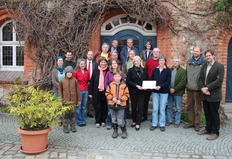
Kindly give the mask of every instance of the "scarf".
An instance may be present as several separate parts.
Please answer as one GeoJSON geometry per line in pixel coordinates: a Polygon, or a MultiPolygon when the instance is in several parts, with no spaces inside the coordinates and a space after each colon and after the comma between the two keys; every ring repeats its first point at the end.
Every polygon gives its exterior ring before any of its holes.
{"type": "Polygon", "coordinates": [[[107,69],[107,67],[103,68],[102,69],[99,65],[98,68],[100,71],[99,81],[98,88],[100,92],[103,92],[104,90],[104,75],[103,71],[107,69]]]}
{"type": "Polygon", "coordinates": [[[61,73],[59,74],[63,74],[64,66],[61,67],[57,66],[56,65],[56,69],[61,73]]]}
{"type": "Polygon", "coordinates": [[[142,74],[143,74],[143,70],[142,67],[138,68],[139,67],[134,66],[134,68],[138,76],[141,78],[142,74]]]}

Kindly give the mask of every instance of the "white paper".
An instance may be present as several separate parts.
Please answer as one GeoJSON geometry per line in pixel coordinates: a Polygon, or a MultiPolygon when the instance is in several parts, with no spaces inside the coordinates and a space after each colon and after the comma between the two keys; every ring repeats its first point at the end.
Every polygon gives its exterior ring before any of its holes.
{"type": "Polygon", "coordinates": [[[143,81],[142,86],[142,88],[147,89],[154,89],[156,86],[156,81],[143,81]]]}

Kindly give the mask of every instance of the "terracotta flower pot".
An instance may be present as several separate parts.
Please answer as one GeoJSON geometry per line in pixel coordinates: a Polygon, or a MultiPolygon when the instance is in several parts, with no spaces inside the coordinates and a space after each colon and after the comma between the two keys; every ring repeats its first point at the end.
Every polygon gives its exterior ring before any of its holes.
{"type": "Polygon", "coordinates": [[[21,138],[22,146],[20,148],[21,152],[25,153],[26,154],[38,154],[43,152],[47,150],[48,148],[47,142],[48,138],[48,134],[51,130],[50,126],[48,129],[36,131],[31,131],[23,130],[19,128],[16,130],[21,134],[21,138]]]}

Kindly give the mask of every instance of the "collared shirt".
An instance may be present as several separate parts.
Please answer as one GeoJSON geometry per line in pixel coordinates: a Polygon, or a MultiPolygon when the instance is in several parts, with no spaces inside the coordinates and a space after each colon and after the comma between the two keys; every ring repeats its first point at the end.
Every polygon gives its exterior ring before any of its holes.
{"type": "Polygon", "coordinates": [[[90,76],[89,74],[90,78],[91,78],[93,70],[92,65],[92,60],[88,60],[87,58],[87,60],[86,63],[87,61],[86,65],[87,71],[89,68],[88,69],[89,63],[90,61],[90,68],[91,72],[90,70],[90,76]]]}
{"type": "Polygon", "coordinates": [[[205,83],[206,85],[206,80],[209,72],[211,68],[215,61],[211,64],[207,63],[207,66],[205,79],[205,83]]]}

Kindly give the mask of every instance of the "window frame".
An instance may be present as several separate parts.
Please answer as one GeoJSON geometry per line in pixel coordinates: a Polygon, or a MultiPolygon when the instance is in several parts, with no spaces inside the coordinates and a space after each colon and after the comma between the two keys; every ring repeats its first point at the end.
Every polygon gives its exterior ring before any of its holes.
{"type": "Polygon", "coordinates": [[[16,48],[19,46],[20,47],[24,47],[25,42],[23,41],[17,41],[16,38],[16,34],[15,27],[12,28],[13,40],[11,41],[3,41],[3,29],[7,24],[12,23],[13,23],[13,26],[15,26],[16,22],[17,21],[11,20],[7,21],[0,27],[0,61],[1,59],[0,64],[0,70],[3,71],[24,71],[24,65],[22,66],[17,66],[16,63],[17,52],[16,48]],[[3,65],[3,47],[5,46],[12,46],[13,54],[13,65],[11,66],[7,65],[3,65]]]}

